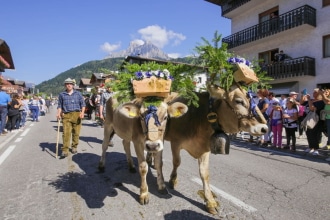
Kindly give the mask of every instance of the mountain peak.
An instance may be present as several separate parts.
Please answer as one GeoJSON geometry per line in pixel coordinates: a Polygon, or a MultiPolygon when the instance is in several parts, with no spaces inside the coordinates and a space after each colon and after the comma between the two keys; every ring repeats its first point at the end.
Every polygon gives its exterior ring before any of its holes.
{"type": "Polygon", "coordinates": [[[138,41],[140,42],[135,41],[131,41],[128,48],[124,50],[118,52],[114,52],[107,56],[105,59],[110,58],[122,57],[131,56],[142,56],[140,57],[159,59],[168,60],[171,58],[165,53],[149,41],[138,41]]]}

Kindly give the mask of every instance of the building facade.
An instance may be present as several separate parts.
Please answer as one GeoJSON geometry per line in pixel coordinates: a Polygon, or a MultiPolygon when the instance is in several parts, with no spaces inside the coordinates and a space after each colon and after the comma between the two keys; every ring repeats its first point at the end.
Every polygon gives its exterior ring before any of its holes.
{"type": "Polygon", "coordinates": [[[228,49],[237,55],[252,60],[263,60],[259,62],[263,68],[274,80],[270,82],[272,86],[271,91],[278,95],[283,94],[287,94],[291,91],[301,92],[304,88],[311,94],[314,88],[330,88],[330,0],[224,0],[205,0],[221,7],[221,16],[225,17],[231,20],[231,35],[223,37],[222,41],[228,44],[228,49]]]}

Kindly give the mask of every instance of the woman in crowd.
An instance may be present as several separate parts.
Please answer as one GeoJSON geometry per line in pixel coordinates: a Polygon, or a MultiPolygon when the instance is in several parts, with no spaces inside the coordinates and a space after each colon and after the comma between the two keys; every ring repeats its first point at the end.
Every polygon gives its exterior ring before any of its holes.
{"type": "Polygon", "coordinates": [[[18,129],[18,127],[16,127],[16,123],[19,118],[20,115],[19,110],[20,106],[22,105],[20,96],[18,94],[14,94],[13,97],[13,98],[9,106],[8,113],[8,126],[7,130],[13,132],[17,131],[18,129]]]}
{"type": "Polygon", "coordinates": [[[296,138],[295,133],[297,129],[298,123],[298,112],[295,100],[292,98],[290,98],[287,102],[287,107],[284,111],[283,117],[284,119],[284,125],[286,133],[287,144],[284,148],[283,146],[284,149],[289,149],[289,147],[292,152],[296,151],[296,138]],[[292,145],[289,144],[292,143],[292,145]]]}
{"type": "MultiPolygon", "coordinates": [[[[307,128],[306,133],[309,148],[304,151],[307,153],[311,153],[314,155],[319,155],[318,148],[319,150],[319,145],[321,142],[323,126],[323,121],[319,120],[313,129],[311,129],[307,128]]],[[[319,92],[319,88],[317,88],[313,90],[313,99],[311,98],[309,94],[307,94],[308,104],[309,111],[314,111],[319,117],[320,115],[320,111],[324,109],[325,105],[324,101],[322,100],[322,96],[319,92]]]]}
{"type": "Polygon", "coordinates": [[[34,95],[32,100],[29,102],[31,114],[32,114],[32,121],[37,121],[38,123],[39,119],[38,121],[39,114],[40,104],[38,96],[34,95]]]}
{"type": "MultiPolygon", "coordinates": [[[[269,118],[269,117],[266,112],[268,108],[269,104],[268,95],[269,95],[269,91],[266,89],[259,89],[257,93],[258,98],[259,96],[259,101],[257,105],[263,115],[266,120],[267,122],[269,118]]],[[[259,144],[263,146],[266,146],[268,141],[268,133],[266,134],[261,136],[259,144]]]]}
{"type": "Polygon", "coordinates": [[[324,111],[325,109],[325,119],[327,135],[327,147],[326,145],[325,149],[330,150],[330,89],[325,89],[327,90],[319,90],[320,93],[325,104],[324,111]]]}

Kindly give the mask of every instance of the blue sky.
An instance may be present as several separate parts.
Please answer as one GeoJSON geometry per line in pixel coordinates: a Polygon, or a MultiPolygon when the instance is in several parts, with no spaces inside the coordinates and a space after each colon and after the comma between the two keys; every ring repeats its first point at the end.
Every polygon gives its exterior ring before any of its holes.
{"type": "Polygon", "coordinates": [[[132,1],[98,0],[31,0],[27,1],[17,0],[1,1],[0,21],[2,21],[0,38],[6,41],[10,48],[16,70],[5,70],[4,75],[15,79],[37,84],[53,78],[63,72],[76,66],[92,60],[101,60],[111,52],[125,50],[131,41],[149,40],[172,57],[182,57],[192,54],[195,47],[202,42],[201,37],[211,41],[216,30],[224,37],[230,35],[230,20],[222,17],[220,7],[203,0],[167,0],[163,1],[149,0],[132,1]]]}

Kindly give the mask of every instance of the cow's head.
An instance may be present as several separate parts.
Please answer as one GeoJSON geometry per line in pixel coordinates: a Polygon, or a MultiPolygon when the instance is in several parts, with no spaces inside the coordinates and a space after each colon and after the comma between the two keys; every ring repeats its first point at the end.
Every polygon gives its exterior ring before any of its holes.
{"type": "Polygon", "coordinates": [[[144,107],[144,105],[138,105],[134,103],[127,103],[122,105],[119,111],[127,117],[133,119],[140,118],[141,126],[140,128],[143,132],[145,140],[145,150],[152,153],[157,152],[163,150],[163,143],[165,132],[167,122],[169,117],[174,118],[179,117],[183,115],[188,111],[188,107],[184,103],[176,102],[171,104],[167,104],[164,102],[160,102],[162,103],[158,106],[149,105],[148,107],[144,107]]]}
{"type": "Polygon", "coordinates": [[[245,131],[253,135],[259,136],[260,135],[265,134],[268,130],[265,119],[260,112],[257,106],[252,103],[253,101],[246,91],[234,83],[227,91],[217,86],[213,85],[208,85],[208,91],[211,97],[214,98],[217,105],[216,111],[218,118],[218,122],[226,133],[236,133],[240,131],[245,131]]]}

